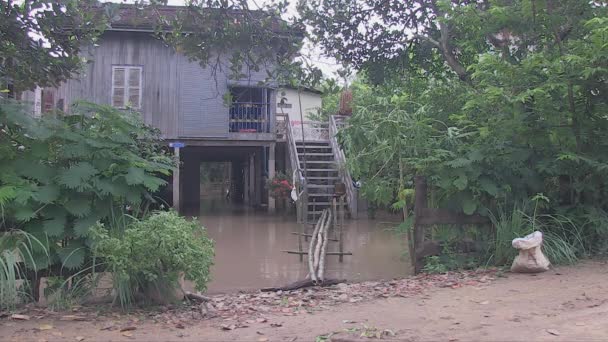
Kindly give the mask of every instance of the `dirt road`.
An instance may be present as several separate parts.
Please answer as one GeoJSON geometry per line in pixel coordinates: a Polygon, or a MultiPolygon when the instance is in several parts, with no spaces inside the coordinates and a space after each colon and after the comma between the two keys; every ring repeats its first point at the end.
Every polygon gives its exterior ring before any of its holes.
{"type": "Polygon", "coordinates": [[[209,320],[185,327],[169,327],[142,319],[132,331],[103,330],[105,321],[86,322],[34,319],[19,321],[4,319],[0,321],[0,340],[7,341],[182,341],[288,341],[358,340],[361,335],[378,336],[386,340],[419,341],[608,341],[608,262],[588,261],[572,267],[561,267],[539,275],[510,274],[493,282],[476,286],[432,289],[421,295],[405,298],[376,299],[368,302],[351,304],[345,303],[317,313],[294,316],[274,315],[267,320],[250,322],[247,327],[228,330],[221,330],[222,320],[209,320]]]}

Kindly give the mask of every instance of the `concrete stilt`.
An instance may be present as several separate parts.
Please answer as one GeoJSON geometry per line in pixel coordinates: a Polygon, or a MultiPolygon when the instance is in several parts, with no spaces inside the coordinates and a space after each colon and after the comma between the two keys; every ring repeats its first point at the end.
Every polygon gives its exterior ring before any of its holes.
{"type": "Polygon", "coordinates": [[[173,187],[172,191],[173,201],[173,207],[176,212],[180,213],[180,196],[181,192],[180,185],[180,147],[174,147],[174,164],[172,185],[173,187]]]}
{"type": "MultiPolygon", "coordinates": [[[[268,179],[270,180],[274,178],[275,176],[276,163],[275,158],[275,144],[272,144],[269,148],[268,172],[268,179]]],[[[276,204],[275,199],[271,197],[269,192],[268,199],[268,208],[269,212],[274,213],[276,210],[276,204]]]]}

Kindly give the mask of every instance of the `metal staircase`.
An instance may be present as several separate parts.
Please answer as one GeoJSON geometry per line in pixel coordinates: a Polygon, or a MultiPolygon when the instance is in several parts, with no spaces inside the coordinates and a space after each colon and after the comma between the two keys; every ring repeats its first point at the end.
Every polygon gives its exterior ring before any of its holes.
{"type": "Polygon", "coordinates": [[[341,182],[345,184],[347,190],[345,208],[350,214],[351,218],[356,218],[357,209],[356,202],[356,193],[349,173],[345,165],[346,161],[343,152],[338,145],[336,137],[338,124],[341,120],[332,117],[329,123],[317,122],[291,122],[287,124],[287,137],[290,153],[290,161],[298,182],[298,189],[303,205],[299,206],[299,219],[307,223],[317,222],[324,209],[331,207],[334,196],[336,183],[341,182]]]}
{"type": "Polygon", "coordinates": [[[318,140],[316,141],[297,141],[296,143],[299,167],[303,170],[304,176],[307,181],[308,198],[307,205],[307,222],[314,222],[320,216],[324,209],[330,208],[334,194],[336,182],[341,181],[338,166],[335,160],[331,144],[328,140],[318,140]]]}

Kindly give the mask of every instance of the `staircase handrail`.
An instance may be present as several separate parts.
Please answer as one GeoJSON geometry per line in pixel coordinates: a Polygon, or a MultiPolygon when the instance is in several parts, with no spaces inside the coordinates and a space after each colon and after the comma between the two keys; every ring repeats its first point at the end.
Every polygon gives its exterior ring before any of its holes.
{"type": "MultiPolygon", "coordinates": [[[[298,157],[297,152],[297,148],[292,129],[292,124],[287,115],[287,122],[286,126],[287,130],[287,138],[290,161],[293,171],[295,175],[298,179],[298,184],[293,184],[298,194],[298,201],[303,201],[307,202],[307,197],[308,193],[307,184],[306,178],[304,172],[300,166],[298,157]]],[[[302,212],[300,206],[296,205],[297,210],[299,214],[298,216],[300,219],[305,221],[307,216],[308,206],[306,202],[305,205],[301,207],[304,208],[304,212],[302,212]]]]}
{"type": "Polygon", "coordinates": [[[344,151],[338,143],[337,136],[338,132],[337,117],[344,119],[344,117],[333,115],[330,116],[329,131],[329,137],[332,148],[334,152],[334,157],[340,171],[339,174],[346,187],[346,198],[349,210],[352,218],[356,219],[358,211],[357,202],[357,191],[354,186],[350,173],[346,164],[346,159],[344,151]]]}

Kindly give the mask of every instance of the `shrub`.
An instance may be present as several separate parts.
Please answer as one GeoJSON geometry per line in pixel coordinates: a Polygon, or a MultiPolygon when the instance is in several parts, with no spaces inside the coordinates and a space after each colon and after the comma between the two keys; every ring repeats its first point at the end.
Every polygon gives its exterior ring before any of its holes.
{"type": "Polygon", "coordinates": [[[94,229],[93,248],[94,254],[101,259],[107,270],[113,273],[115,294],[123,307],[129,306],[138,295],[143,295],[150,299],[150,290],[173,291],[179,286],[179,277],[183,274],[185,279],[193,281],[197,290],[204,291],[210,279],[210,268],[213,264],[214,250],[214,242],[207,237],[206,230],[195,221],[189,221],[172,211],[167,212],[156,212],[146,219],[128,224],[125,229],[107,229],[100,225],[94,229]]]}
{"type": "Polygon", "coordinates": [[[22,261],[31,261],[35,269],[35,263],[32,262],[32,250],[34,246],[40,248],[43,244],[30,234],[17,230],[0,233],[0,309],[13,309],[20,300],[25,294],[23,290],[28,284],[25,275],[26,271],[22,261]]]}
{"type": "MultiPolygon", "coordinates": [[[[158,176],[171,174],[172,160],[162,152],[160,132],[145,125],[137,113],[118,110],[109,106],[81,102],[72,108],[70,116],[62,113],[37,119],[30,116],[26,107],[17,103],[3,101],[0,105],[0,200],[3,218],[0,222],[0,232],[21,229],[36,237],[44,246],[33,245],[31,261],[50,275],[74,273],[90,264],[89,231],[99,221],[108,223],[127,206],[134,209],[129,213],[139,217],[153,198],[152,194],[166,183],[158,176]]],[[[27,264],[32,265],[28,257],[27,264]]]]}

